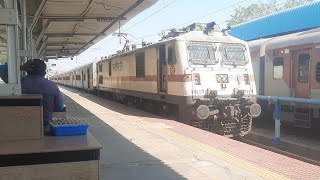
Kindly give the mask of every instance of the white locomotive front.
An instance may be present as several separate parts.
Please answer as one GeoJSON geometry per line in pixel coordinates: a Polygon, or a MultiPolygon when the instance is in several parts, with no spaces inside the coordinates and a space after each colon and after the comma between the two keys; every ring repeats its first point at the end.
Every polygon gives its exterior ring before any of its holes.
{"type": "Polygon", "coordinates": [[[190,26],[186,29],[188,32],[174,38],[176,43],[176,54],[178,67],[175,68],[177,73],[192,76],[191,81],[181,84],[183,89],[179,93],[184,95],[187,98],[185,106],[180,112],[184,114],[183,120],[186,120],[194,126],[204,129],[226,136],[242,136],[246,134],[251,130],[252,118],[260,115],[261,109],[259,105],[255,103],[256,90],[249,51],[247,43],[231,36],[227,35],[226,31],[221,31],[216,25],[208,24],[205,26],[202,24],[195,24],[190,26]]]}

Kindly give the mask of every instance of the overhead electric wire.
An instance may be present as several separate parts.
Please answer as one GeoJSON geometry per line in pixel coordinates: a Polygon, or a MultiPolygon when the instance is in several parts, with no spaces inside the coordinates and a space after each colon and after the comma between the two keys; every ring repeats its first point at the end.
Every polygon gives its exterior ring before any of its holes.
{"type": "MultiPolygon", "coordinates": [[[[125,32],[129,30],[130,29],[131,29],[144,21],[158,13],[166,8],[178,0],[175,0],[171,2],[170,3],[162,7],[158,10],[142,20],[130,27],[123,32],[125,32]]],[[[114,38],[111,39],[103,43],[97,47],[95,48],[98,48],[104,45],[108,42],[114,39],[114,38]]],[[[89,55],[93,52],[97,50],[91,49],[91,51],[87,53],[90,53],[84,56],[85,57],[89,55]]]]}
{"type": "MultiPolygon", "coordinates": [[[[212,14],[214,14],[227,9],[234,6],[242,3],[247,1],[249,0],[243,0],[239,1],[230,5],[214,11],[201,16],[183,23],[175,26],[173,27],[177,27],[182,26],[191,22],[193,22],[197,20],[212,14]]],[[[141,39],[145,37],[155,36],[156,35],[160,34],[160,32],[159,32],[145,36],[139,37],[139,39],[141,39]]],[[[163,31],[170,30],[172,27],[171,28],[167,28],[161,31],[163,31]]]]}
{"type": "Polygon", "coordinates": [[[175,0],[166,5],[161,8],[155,12],[145,18],[132,26],[125,30],[123,31],[125,32],[131,29],[137,25],[141,23],[151,17],[163,10],[169,6],[177,1],[178,0],[175,0]]]}
{"type": "MultiPolygon", "coordinates": [[[[231,5],[224,7],[220,9],[206,14],[196,18],[192,20],[188,20],[188,21],[178,25],[177,25],[173,27],[177,27],[182,26],[191,22],[193,22],[204,17],[217,13],[232,7],[234,6],[245,2],[249,0],[241,0],[243,1],[239,1],[231,5]]],[[[144,36],[139,37],[136,39],[142,39],[146,37],[156,36],[157,35],[161,33],[162,32],[158,32],[156,33],[151,34],[144,36]]],[[[282,2],[284,3],[276,4],[272,7],[278,7],[286,3],[287,2],[282,2]]],[[[173,28],[167,28],[163,30],[161,31],[164,31],[172,29],[173,28]]],[[[217,23],[220,24],[222,23],[217,23]]]]}
{"type": "MultiPolygon", "coordinates": [[[[222,8],[206,14],[180,24],[179,24],[174,27],[179,27],[189,23],[200,19],[213,14],[223,11],[227,9],[243,3],[249,0],[242,0],[237,2],[222,8]]],[[[170,4],[165,5],[150,15],[133,25],[123,31],[124,32],[126,32],[136,26],[140,24],[146,20],[160,12],[177,1],[178,0],[174,0],[169,3],[170,4]]],[[[92,54],[93,52],[98,51],[97,48],[98,49],[107,43],[113,40],[115,37],[109,40],[108,40],[95,48],[95,49],[91,49],[91,50],[87,55],[83,56],[86,57],[92,54]]],[[[162,32],[158,32],[156,33],[151,34],[144,36],[139,37],[137,38],[133,38],[136,40],[142,39],[148,37],[159,35],[162,32]]],[[[273,7],[276,7],[284,4],[286,3],[279,3],[281,4],[277,4],[273,7]]],[[[169,30],[172,28],[167,28],[164,30],[169,30]]]]}

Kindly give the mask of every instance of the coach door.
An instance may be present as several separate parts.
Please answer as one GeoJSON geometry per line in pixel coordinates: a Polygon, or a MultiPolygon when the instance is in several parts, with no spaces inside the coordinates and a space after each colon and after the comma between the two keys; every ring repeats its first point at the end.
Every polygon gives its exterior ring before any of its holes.
{"type": "Polygon", "coordinates": [[[161,44],[158,50],[159,56],[159,83],[160,89],[159,87],[159,92],[167,92],[167,71],[166,54],[166,49],[165,44],[161,44]]]}
{"type": "Polygon", "coordinates": [[[84,87],[85,79],[84,75],[85,77],[83,70],[82,71],[81,70],[82,74],[81,78],[82,77],[81,79],[82,83],[81,84],[83,90],[85,86],[84,87]]]}
{"type": "Polygon", "coordinates": [[[87,77],[88,89],[90,89],[90,71],[88,67],[87,72],[87,77]]]}
{"type": "Polygon", "coordinates": [[[309,51],[300,51],[296,53],[295,62],[294,64],[295,70],[293,74],[295,77],[295,97],[300,98],[310,98],[310,56],[309,51]]]}
{"type": "Polygon", "coordinates": [[[77,78],[76,73],[76,71],[74,71],[74,77],[73,75],[74,78],[73,79],[72,86],[76,87],[76,83],[77,79],[76,76],[77,78]]]}

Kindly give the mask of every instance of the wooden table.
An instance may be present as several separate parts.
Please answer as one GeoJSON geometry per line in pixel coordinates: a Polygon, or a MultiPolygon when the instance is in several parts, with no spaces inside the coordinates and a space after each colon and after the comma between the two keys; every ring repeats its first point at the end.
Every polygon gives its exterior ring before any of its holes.
{"type": "Polygon", "coordinates": [[[1,179],[19,180],[22,179],[43,179],[52,180],[86,179],[90,180],[99,179],[99,168],[100,150],[102,147],[89,132],[87,135],[75,136],[45,136],[40,140],[0,141],[0,175],[1,179]]]}

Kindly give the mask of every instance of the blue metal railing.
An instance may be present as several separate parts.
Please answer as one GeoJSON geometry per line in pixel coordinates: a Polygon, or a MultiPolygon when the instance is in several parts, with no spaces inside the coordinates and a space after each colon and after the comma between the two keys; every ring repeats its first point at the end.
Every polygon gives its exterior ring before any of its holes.
{"type": "Polygon", "coordinates": [[[273,145],[278,145],[281,143],[280,136],[280,126],[281,108],[281,102],[302,103],[300,104],[313,104],[320,105],[320,99],[308,99],[300,98],[284,97],[268,96],[258,95],[256,96],[257,100],[267,101],[270,103],[274,103],[275,105],[275,136],[272,141],[273,145]]]}
{"type": "Polygon", "coordinates": [[[318,99],[308,99],[300,98],[284,97],[268,96],[257,95],[257,99],[271,102],[276,103],[279,101],[282,102],[289,102],[305,104],[316,104],[320,105],[320,98],[318,99]]]}

